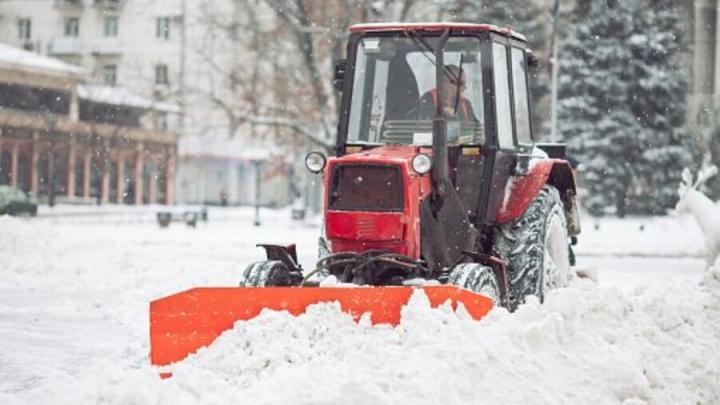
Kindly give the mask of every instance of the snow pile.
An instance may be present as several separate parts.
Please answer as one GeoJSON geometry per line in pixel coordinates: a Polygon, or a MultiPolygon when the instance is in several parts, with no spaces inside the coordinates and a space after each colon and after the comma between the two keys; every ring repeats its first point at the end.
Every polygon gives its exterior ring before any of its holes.
{"type": "Polygon", "coordinates": [[[12,274],[19,274],[39,270],[38,264],[43,263],[40,253],[51,249],[51,244],[58,234],[57,230],[47,224],[5,215],[0,217],[0,264],[0,268],[5,276],[12,274]],[[25,260],[7,260],[12,257],[21,257],[25,260]]]}
{"type": "MultiPolygon", "coordinates": [[[[366,321],[356,324],[333,303],[311,307],[306,315],[296,318],[277,312],[266,312],[251,321],[238,323],[213,344],[175,367],[173,379],[161,380],[148,359],[148,302],[194,286],[235,285],[243,265],[264,255],[254,243],[297,241],[302,263],[310,263],[316,250],[317,228],[290,222],[288,213],[263,212],[264,227],[252,227],[252,210],[241,210],[221,221],[212,211],[208,223],[193,229],[180,225],[160,230],[155,223],[94,223],[61,217],[28,221],[0,216],[0,404],[73,404],[320,403],[649,403],[720,403],[720,264],[706,273],[702,259],[645,257],[640,258],[592,257],[598,269],[599,285],[581,279],[571,288],[551,293],[546,303],[529,302],[512,315],[499,308],[479,323],[447,308],[430,309],[423,295],[414,296],[399,327],[373,326],[366,321]]],[[[697,229],[675,228],[675,218],[648,221],[641,232],[637,222],[603,222],[590,240],[634,238],[647,253],[666,253],[668,233],[656,236],[664,228],[678,241],[694,236],[697,229]],[[645,236],[658,242],[654,248],[645,236]]],[[[638,245],[627,244],[624,251],[632,253],[638,245]]],[[[588,250],[603,253],[589,242],[588,250]]],[[[590,258],[579,255],[580,264],[590,258]]]]}
{"type": "Polygon", "coordinates": [[[400,327],[372,326],[366,319],[356,324],[334,304],[316,305],[297,319],[285,313],[268,311],[251,321],[239,322],[210,346],[175,367],[173,378],[161,382],[148,366],[123,373],[105,370],[75,381],[88,388],[69,394],[62,382],[34,393],[72,403],[224,403],[234,401],[257,404],[416,403],[562,403],[566,402],[621,403],[717,403],[720,399],[720,351],[716,345],[720,338],[720,304],[704,289],[691,285],[689,289],[639,290],[628,297],[616,290],[600,290],[588,283],[550,294],[544,306],[531,301],[512,315],[499,308],[479,323],[446,307],[431,310],[423,293],[416,293],[405,309],[400,327]]]}
{"type": "Polygon", "coordinates": [[[190,359],[178,369],[174,383],[187,390],[201,376],[209,377],[225,388],[221,392],[250,402],[303,403],[438,403],[537,403],[540,398],[549,404],[575,398],[607,403],[636,399],[658,403],[696,402],[707,403],[720,400],[720,352],[717,347],[720,336],[720,305],[703,291],[696,289],[694,295],[669,299],[675,291],[640,292],[627,298],[616,291],[600,291],[585,287],[556,292],[543,307],[536,302],[526,305],[513,315],[498,309],[480,323],[457,315],[448,308],[431,310],[423,294],[416,294],[404,312],[401,325],[396,329],[353,324],[349,316],[341,314],[336,306],[319,306],[298,320],[282,313],[268,313],[255,321],[239,323],[216,344],[190,359]]]}
{"type": "Polygon", "coordinates": [[[703,278],[703,285],[720,300],[720,258],[718,258],[715,263],[713,267],[709,268],[706,272],[703,278]]]}

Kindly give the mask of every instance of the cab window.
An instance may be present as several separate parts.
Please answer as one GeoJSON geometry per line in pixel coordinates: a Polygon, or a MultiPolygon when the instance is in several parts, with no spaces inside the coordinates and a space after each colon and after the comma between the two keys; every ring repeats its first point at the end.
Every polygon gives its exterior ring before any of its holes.
{"type": "Polygon", "coordinates": [[[356,57],[347,139],[349,143],[372,143],[432,145],[432,123],[439,101],[444,105],[444,114],[448,124],[448,143],[453,144],[477,144],[484,143],[482,71],[481,67],[480,42],[477,37],[451,37],[444,46],[443,94],[437,94],[435,54],[427,45],[434,49],[438,43],[438,37],[423,37],[421,41],[405,35],[390,37],[366,37],[359,42],[356,57]]]}
{"type": "Polygon", "coordinates": [[[496,113],[498,142],[500,149],[512,149],[514,146],[512,120],[512,114],[510,100],[510,95],[507,46],[499,43],[493,42],[494,91],[494,97],[496,113]]]}
{"type": "Polygon", "coordinates": [[[528,103],[528,94],[526,76],[526,70],[525,51],[519,48],[513,47],[511,53],[512,65],[513,85],[514,107],[515,112],[516,134],[519,144],[527,145],[532,144],[531,134],[530,119],[528,103]]]}

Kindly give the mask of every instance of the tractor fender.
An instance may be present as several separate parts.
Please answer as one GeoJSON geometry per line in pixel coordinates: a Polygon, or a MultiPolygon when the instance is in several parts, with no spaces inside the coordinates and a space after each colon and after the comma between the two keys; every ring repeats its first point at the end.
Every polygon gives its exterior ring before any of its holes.
{"type": "Polygon", "coordinates": [[[506,187],[503,202],[499,209],[496,217],[498,223],[504,223],[519,218],[527,209],[542,187],[547,184],[555,187],[560,193],[565,210],[569,235],[577,235],[580,231],[576,193],[575,179],[570,163],[563,159],[538,159],[531,162],[528,174],[523,176],[519,175],[511,176],[506,187]]]}

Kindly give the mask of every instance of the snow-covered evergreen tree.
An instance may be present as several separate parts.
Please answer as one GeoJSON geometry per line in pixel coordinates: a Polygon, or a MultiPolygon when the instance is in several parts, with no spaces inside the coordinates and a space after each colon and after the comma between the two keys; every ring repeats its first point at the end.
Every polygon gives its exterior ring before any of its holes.
{"type": "Polygon", "coordinates": [[[690,160],[684,134],[684,82],[679,65],[679,28],[677,7],[672,0],[625,2],[608,0],[588,2],[565,40],[561,58],[559,132],[582,163],[582,183],[588,193],[583,202],[592,213],[600,214],[612,206],[621,217],[629,212],[659,213],[672,206],[681,170],[690,160]]]}
{"type": "Polygon", "coordinates": [[[676,191],[683,167],[689,165],[692,159],[689,147],[691,140],[685,130],[685,81],[680,64],[681,41],[679,33],[679,7],[676,0],[654,0],[640,3],[642,7],[637,9],[634,18],[634,31],[629,41],[633,56],[632,71],[633,76],[630,88],[632,110],[641,127],[638,135],[642,148],[641,154],[635,166],[641,181],[640,195],[633,195],[628,203],[634,211],[657,213],[673,206],[677,199],[676,191]]]}

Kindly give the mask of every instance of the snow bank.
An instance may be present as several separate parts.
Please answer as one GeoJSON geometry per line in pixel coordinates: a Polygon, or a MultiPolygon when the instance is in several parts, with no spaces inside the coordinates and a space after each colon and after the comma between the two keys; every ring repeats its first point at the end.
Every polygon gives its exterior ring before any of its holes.
{"type": "Polygon", "coordinates": [[[0,263],[4,277],[13,274],[20,274],[30,272],[36,272],[39,268],[38,264],[42,261],[41,252],[52,250],[50,245],[58,234],[57,230],[47,224],[21,218],[6,216],[0,216],[0,263]],[[11,260],[10,257],[20,257],[24,260],[11,260]]]}
{"type": "Polygon", "coordinates": [[[718,300],[720,300],[720,258],[718,258],[715,263],[714,266],[708,269],[703,277],[703,284],[708,290],[712,292],[717,296],[718,300]]]}
{"type": "Polygon", "coordinates": [[[644,290],[627,296],[614,289],[599,290],[590,283],[551,293],[545,305],[529,302],[512,315],[499,308],[479,323],[446,307],[431,310],[423,293],[417,293],[405,309],[400,327],[372,326],[364,320],[357,325],[334,304],[316,305],[298,319],[282,312],[266,312],[252,321],[239,322],[210,346],[175,367],[173,378],[161,382],[148,366],[124,372],[113,370],[112,364],[74,381],[84,388],[68,392],[66,382],[60,381],[32,394],[66,403],[121,403],[130,404],[221,403],[236,402],[261,404],[408,403],[658,403],[718,403],[720,399],[720,322],[720,303],[709,287],[686,286],[669,290],[644,290]]]}
{"type": "MultiPolygon", "coordinates": [[[[535,403],[649,403],[720,403],[720,262],[713,271],[704,272],[701,261],[658,259],[600,261],[599,286],[581,279],[571,288],[551,293],[546,303],[529,302],[512,315],[499,308],[479,323],[446,308],[430,309],[423,295],[414,296],[398,328],[355,323],[332,304],[315,306],[298,319],[280,312],[266,312],[249,322],[240,322],[213,344],[175,367],[173,379],[161,380],[147,358],[148,303],[155,298],[198,285],[233,285],[243,265],[263,255],[254,243],[295,240],[306,263],[314,253],[318,229],[290,222],[286,213],[264,214],[264,227],[253,227],[251,209],[235,220],[218,221],[211,212],[211,221],[193,230],[182,225],[160,230],[154,223],[67,223],[56,218],[25,220],[0,216],[0,404],[143,404],[250,403],[254,404],[417,403],[535,403]],[[629,273],[623,279],[611,271],[629,273]]],[[[695,234],[675,226],[675,219],[657,220],[629,222],[601,222],[597,233],[590,232],[587,251],[604,252],[591,241],[603,242],[610,253],[618,240],[633,239],[651,254],[667,252],[666,237],[683,240],[695,234]]],[[[628,244],[625,251],[632,253],[635,247],[628,244]]]]}
{"type": "Polygon", "coordinates": [[[698,257],[704,258],[705,247],[704,236],[694,219],[688,215],[673,217],[628,217],[623,219],[612,217],[597,218],[581,214],[582,224],[582,232],[579,236],[579,243],[576,247],[578,254],[588,256],[607,255],[628,256],[698,257]]]}

